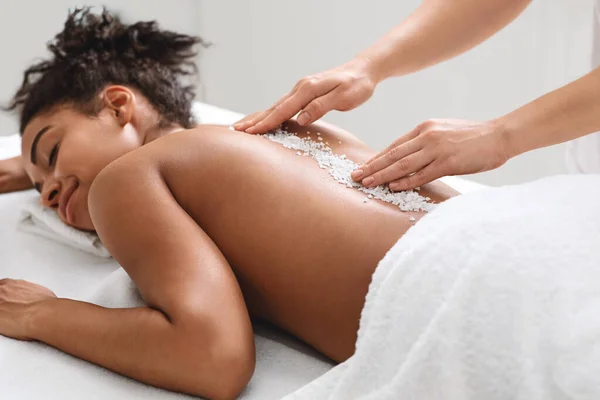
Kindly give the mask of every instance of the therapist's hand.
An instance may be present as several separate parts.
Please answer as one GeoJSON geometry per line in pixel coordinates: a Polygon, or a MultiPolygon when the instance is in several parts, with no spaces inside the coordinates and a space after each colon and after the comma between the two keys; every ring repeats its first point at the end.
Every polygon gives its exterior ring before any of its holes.
{"type": "Polygon", "coordinates": [[[370,98],[374,91],[376,84],[374,72],[370,70],[368,63],[359,59],[355,59],[348,63],[327,71],[300,79],[290,92],[268,109],[251,115],[241,120],[233,125],[234,129],[253,134],[262,134],[274,129],[300,112],[297,121],[300,125],[307,125],[319,119],[331,110],[346,111],[356,108],[370,98]]]}
{"type": "Polygon", "coordinates": [[[470,174],[490,170],[501,166],[510,158],[503,129],[497,122],[476,122],[457,120],[432,120],[423,123],[407,134],[401,137],[358,169],[352,173],[352,178],[367,187],[390,183],[390,189],[396,191],[412,189],[444,176],[470,174]]]}
{"type": "Polygon", "coordinates": [[[32,188],[32,184],[26,173],[22,163],[21,157],[15,157],[10,159],[0,160],[0,193],[5,193],[23,190],[32,188]]]}

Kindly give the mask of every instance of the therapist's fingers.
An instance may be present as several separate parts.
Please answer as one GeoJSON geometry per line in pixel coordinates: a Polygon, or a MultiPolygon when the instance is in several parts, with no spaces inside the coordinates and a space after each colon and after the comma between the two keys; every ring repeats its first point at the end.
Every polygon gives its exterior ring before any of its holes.
{"type": "Polygon", "coordinates": [[[235,130],[241,131],[245,131],[249,128],[255,125],[262,120],[268,115],[277,107],[295,93],[296,87],[294,87],[291,92],[287,94],[281,98],[267,110],[256,112],[246,117],[232,125],[235,130]]]}
{"type": "MultiPolygon", "coordinates": [[[[246,132],[251,133],[264,133],[280,125],[291,118],[311,102],[315,99],[328,93],[335,88],[337,84],[333,80],[315,81],[307,80],[306,83],[299,85],[295,93],[273,109],[264,119],[252,127],[247,129],[246,132]]],[[[299,118],[298,123],[304,126],[304,121],[299,118]]]]}
{"type": "Polygon", "coordinates": [[[232,125],[232,126],[235,130],[242,131],[248,126],[251,126],[254,120],[258,118],[261,114],[265,112],[266,111],[259,111],[261,112],[256,112],[246,116],[232,125]]]}
{"type": "Polygon", "coordinates": [[[432,159],[426,152],[418,151],[391,163],[386,162],[384,167],[369,176],[364,178],[361,182],[366,187],[374,187],[391,182],[415,173],[431,163],[432,159]]]}
{"type": "Polygon", "coordinates": [[[403,176],[414,172],[423,166],[420,165],[416,167],[407,161],[407,159],[411,154],[419,152],[422,148],[418,142],[414,140],[410,140],[410,141],[393,148],[361,166],[350,175],[354,180],[363,182],[372,175],[390,166],[395,165],[395,168],[398,173],[403,173],[402,175],[398,175],[387,181],[378,183],[386,183],[403,176]]]}
{"type": "Polygon", "coordinates": [[[372,174],[413,153],[419,151],[422,147],[416,139],[419,133],[416,129],[401,137],[395,141],[389,146],[370,159],[351,173],[352,179],[357,182],[361,181],[372,174]]]}
{"type": "Polygon", "coordinates": [[[379,158],[388,153],[393,149],[401,145],[418,137],[422,130],[422,123],[407,133],[394,141],[388,146],[366,162],[365,164],[371,163],[374,160],[379,158]]]}
{"type": "Polygon", "coordinates": [[[240,131],[244,131],[250,127],[254,125],[263,119],[276,107],[283,102],[293,94],[293,91],[284,96],[280,99],[272,106],[266,110],[253,113],[243,118],[239,121],[232,125],[234,129],[240,131]]]}
{"type": "Polygon", "coordinates": [[[342,91],[339,87],[326,94],[311,101],[299,114],[298,121],[301,125],[307,125],[318,120],[331,110],[338,108],[338,103],[340,103],[340,99],[343,95],[342,91]]]}
{"type": "Polygon", "coordinates": [[[397,180],[389,184],[390,191],[403,191],[417,188],[444,176],[437,164],[437,162],[432,162],[432,163],[419,170],[413,174],[397,180]]]}

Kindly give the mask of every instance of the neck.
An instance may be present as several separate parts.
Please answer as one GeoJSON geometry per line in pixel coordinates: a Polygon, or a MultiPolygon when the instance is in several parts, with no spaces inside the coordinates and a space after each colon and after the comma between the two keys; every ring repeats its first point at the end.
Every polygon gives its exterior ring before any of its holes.
{"type": "Polygon", "coordinates": [[[144,145],[169,134],[186,129],[176,123],[164,127],[161,123],[161,119],[157,111],[144,96],[140,95],[136,97],[137,101],[137,105],[136,110],[131,121],[139,132],[141,133],[142,145],[144,145]]]}
{"type": "Polygon", "coordinates": [[[145,133],[144,137],[143,144],[144,145],[169,134],[180,131],[184,130],[184,128],[178,125],[172,125],[167,127],[154,126],[156,127],[148,129],[145,133]]]}

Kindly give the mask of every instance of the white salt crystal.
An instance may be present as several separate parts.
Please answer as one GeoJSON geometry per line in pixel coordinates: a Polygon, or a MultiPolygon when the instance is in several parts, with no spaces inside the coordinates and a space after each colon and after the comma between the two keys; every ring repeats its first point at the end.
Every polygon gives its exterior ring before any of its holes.
{"type": "Polygon", "coordinates": [[[318,140],[321,141],[324,139],[322,137],[318,137],[318,140]]]}
{"type": "Polygon", "coordinates": [[[416,221],[416,218],[411,216],[409,219],[409,220],[413,222],[416,221]]]}
{"type": "MultiPolygon", "coordinates": [[[[327,170],[333,179],[349,188],[353,188],[362,192],[375,198],[395,205],[404,211],[431,211],[435,206],[435,204],[428,203],[429,198],[423,197],[416,192],[411,190],[407,191],[391,192],[388,187],[382,185],[372,188],[366,188],[352,179],[350,175],[352,171],[358,169],[359,165],[348,158],[343,158],[333,153],[331,149],[321,142],[317,142],[307,138],[304,139],[281,129],[262,135],[266,138],[282,145],[286,148],[297,150],[297,154],[307,153],[316,160],[320,168],[327,170]]],[[[368,198],[362,201],[368,201],[368,198]]]]}
{"type": "Polygon", "coordinates": [[[369,201],[366,197],[363,201],[363,203],[367,203],[369,201]]]}
{"type": "Polygon", "coordinates": [[[302,154],[299,150],[296,154],[299,156],[302,155],[302,154]]]}
{"type": "Polygon", "coordinates": [[[317,132],[317,135],[320,136],[322,134],[319,132],[317,132]]]}
{"type": "Polygon", "coordinates": [[[368,196],[369,199],[372,199],[373,197],[372,193],[371,195],[370,193],[368,196]]]}

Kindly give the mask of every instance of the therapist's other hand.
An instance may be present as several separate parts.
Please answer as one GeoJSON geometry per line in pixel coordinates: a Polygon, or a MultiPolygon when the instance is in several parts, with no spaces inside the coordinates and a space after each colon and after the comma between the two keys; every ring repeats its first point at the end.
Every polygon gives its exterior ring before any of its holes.
{"type": "Polygon", "coordinates": [[[412,189],[444,176],[470,174],[494,169],[504,164],[509,158],[502,128],[499,124],[492,122],[475,122],[459,120],[430,120],[419,125],[413,130],[400,138],[351,174],[352,178],[368,187],[389,183],[390,190],[397,191],[412,189]]]}
{"type": "Polygon", "coordinates": [[[31,340],[29,323],[35,304],[42,301],[52,299],[56,299],[56,295],[51,291],[45,287],[24,280],[0,279],[0,335],[22,340],[31,340]]]}
{"type": "Polygon", "coordinates": [[[21,157],[15,157],[10,159],[0,160],[0,193],[5,193],[23,190],[32,188],[32,184],[26,173],[22,163],[21,157]]]}
{"type": "Polygon", "coordinates": [[[331,110],[346,111],[356,108],[371,97],[376,86],[376,82],[367,62],[357,59],[338,67],[315,75],[305,77],[297,82],[291,91],[267,110],[253,114],[241,120],[233,125],[234,129],[253,134],[262,134],[274,129],[300,112],[297,121],[300,125],[307,125],[319,119],[331,110]]]}

